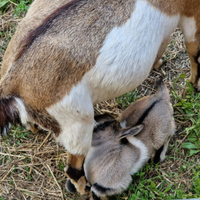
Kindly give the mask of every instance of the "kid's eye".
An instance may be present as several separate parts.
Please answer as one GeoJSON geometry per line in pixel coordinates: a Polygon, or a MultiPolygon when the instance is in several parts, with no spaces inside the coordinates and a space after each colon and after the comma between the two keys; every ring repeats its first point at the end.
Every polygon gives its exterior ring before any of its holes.
{"type": "Polygon", "coordinates": [[[105,129],[105,127],[106,126],[103,125],[99,126],[99,129],[102,131],[106,130],[105,129]]]}

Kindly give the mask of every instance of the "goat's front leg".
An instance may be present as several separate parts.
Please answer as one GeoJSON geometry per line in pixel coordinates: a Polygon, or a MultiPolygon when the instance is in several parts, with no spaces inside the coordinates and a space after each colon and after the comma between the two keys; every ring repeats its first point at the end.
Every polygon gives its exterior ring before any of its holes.
{"type": "Polygon", "coordinates": [[[82,199],[89,199],[90,191],[90,187],[87,186],[87,182],[85,178],[84,173],[83,164],[85,157],[84,155],[73,155],[68,152],[68,155],[67,166],[65,169],[66,172],[69,179],[68,178],[66,186],[68,191],[75,191],[75,189],[82,195],[82,199]],[[73,184],[74,186],[76,188],[73,188],[73,184]]]}

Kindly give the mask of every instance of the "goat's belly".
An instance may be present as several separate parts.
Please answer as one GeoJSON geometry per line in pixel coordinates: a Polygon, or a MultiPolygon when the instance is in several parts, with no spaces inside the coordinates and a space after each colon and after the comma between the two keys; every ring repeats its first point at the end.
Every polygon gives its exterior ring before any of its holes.
{"type": "Polygon", "coordinates": [[[90,89],[93,103],[96,103],[103,100],[113,98],[123,94],[135,88],[144,81],[147,77],[156,59],[160,47],[164,40],[169,37],[178,24],[179,19],[179,15],[173,16],[168,16],[153,7],[145,1],[137,1],[135,9],[130,18],[125,24],[120,27],[113,28],[106,38],[97,58],[95,66],[83,77],[83,81],[90,89]]]}
{"type": "Polygon", "coordinates": [[[151,62],[147,65],[143,67],[129,65],[131,66],[112,66],[106,70],[102,72],[101,69],[97,70],[96,70],[94,74],[93,71],[89,72],[84,78],[85,83],[84,84],[88,87],[91,94],[91,99],[94,104],[99,102],[117,97],[130,91],[134,89],[144,81],[147,77],[150,71],[153,64],[153,60],[152,62],[150,61],[151,62]]]}

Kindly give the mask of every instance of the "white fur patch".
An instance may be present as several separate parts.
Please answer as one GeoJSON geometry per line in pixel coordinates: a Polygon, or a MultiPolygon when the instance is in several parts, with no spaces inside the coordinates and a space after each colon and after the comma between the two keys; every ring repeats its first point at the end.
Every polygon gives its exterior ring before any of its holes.
{"type": "Polygon", "coordinates": [[[188,17],[182,16],[184,17],[181,17],[179,25],[183,32],[185,37],[186,42],[193,42],[195,41],[196,27],[196,23],[194,17],[188,17]]]}
{"type": "Polygon", "coordinates": [[[30,120],[28,116],[28,114],[26,110],[25,106],[22,100],[18,98],[15,98],[16,101],[15,106],[18,110],[20,115],[21,123],[26,126],[27,126],[27,124],[30,120]]]}
{"type": "Polygon", "coordinates": [[[140,156],[139,160],[135,163],[131,171],[131,174],[135,174],[134,173],[138,172],[138,171],[144,164],[145,163],[148,161],[149,157],[148,149],[147,148],[143,142],[136,138],[132,136],[133,137],[127,137],[128,141],[133,145],[139,149],[140,149],[140,156]]]}
{"type": "Polygon", "coordinates": [[[177,27],[179,19],[179,15],[173,16],[168,16],[150,5],[147,1],[136,1],[135,9],[130,18],[125,24],[120,27],[114,27],[107,36],[101,49],[95,65],[90,71],[85,74],[83,81],[87,84],[91,91],[92,101],[95,103],[109,99],[114,98],[134,89],[143,82],[148,75],[155,61],[159,49],[164,39],[168,38],[176,27],[177,27]]]}
{"type": "Polygon", "coordinates": [[[84,84],[80,83],[77,86],[73,87],[69,95],[66,95],[61,101],[50,107],[46,109],[48,113],[54,117],[57,121],[61,127],[61,132],[56,139],[59,143],[65,147],[69,152],[73,154],[77,154],[81,155],[82,154],[86,155],[89,150],[91,146],[92,134],[94,123],[94,114],[93,105],[91,100],[89,91],[87,89],[84,84]]]}
{"type": "Polygon", "coordinates": [[[120,121],[120,125],[122,128],[126,128],[126,120],[121,122],[120,121]]]}

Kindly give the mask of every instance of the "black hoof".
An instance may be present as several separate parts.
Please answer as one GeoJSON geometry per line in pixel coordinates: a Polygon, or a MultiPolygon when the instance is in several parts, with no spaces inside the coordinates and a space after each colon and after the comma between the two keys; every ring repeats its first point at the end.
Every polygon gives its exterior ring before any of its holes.
{"type": "Polygon", "coordinates": [[[71,183],[70,179],[67,179],[65,186],[65,187],[67,191],[67,192],[71,193],[75,193],[76,192],[76,188],[75,188],[74,184],[71,183]]]}
{"type": "Polygon", "coordinates": [[[192,87],[194,88],[194,93],[200,93],[200,89],[196,87],[192,87]]]}
{"type": "Polygon", "coordinates": [[[153,159],[154,164],[156,164],[160,162],[160,156],[164,148],[164,145],[160,147],[161,148],[157,150],[155,155],[153,159]]]}
{"type": "Polygon", "coordinates": [[[0,129],[0,133],[2,137],[6,136],[10,129],[11,125],[9,122],[8,124],[0,129]]]}

